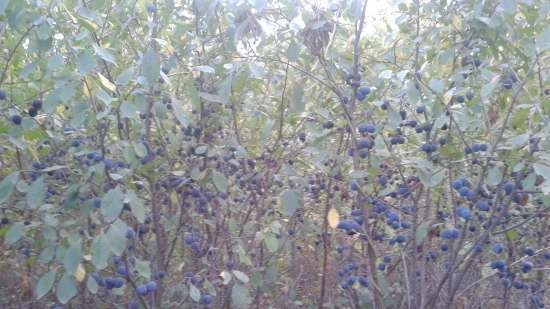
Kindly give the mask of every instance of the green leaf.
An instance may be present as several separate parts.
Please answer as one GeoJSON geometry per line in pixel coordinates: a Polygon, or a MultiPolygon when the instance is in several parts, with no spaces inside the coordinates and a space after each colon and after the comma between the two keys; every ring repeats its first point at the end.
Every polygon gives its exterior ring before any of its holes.
{"type": "Polygon", "coordinates": [[[295,212],[300,206],[300,200],[299,196],[297,192],[293,190],[287,190],[282,193],[281,197],[282,211],[285,215],[290,216],[292,216],[295,212]]]}
{"type": "Polygon", "coordinates": [[[87,289],[91,292],[89,293],[96,294],[98,290],[99,285],[98,287],[97,281],[91,276],[88,276],[86,284],[87,289]]]}
{"type": "Polygon", "coordinates": [[[244,283],[248,283],[249,282],[249,278],[246,274],[242,272],[237,270],[233,270],[233,275],[239,280],[244,283]]]}
{"type": "Polygon", "coordinates": [[[288,59],[290,62],[294,62],[298,60],[300,51],[300,47],[299,44],[296,43],[296,41],[292,40],[289,45],[287,51],[287,55],[288,59]]]}
{"type": "Polygon", "coordinates": [[[61,101],[60,96],[61,88],[57,88],[55,89],[49,93],[44,102],[44,104],[43,108],[46,113],[53,113],[58,105],[61,101]]]}
{"type": "Polygon", "coordinates": [[[447,50],[443,50],[439,55],[438,59],[441,64],[448,64],[453,59],[455,54],[455,50],[454,49],[451,49],[447,50]]]}
{"type": "Polygon", "coordinates": [[[388,121],[389,121],[388,125],[393,129],[395,129],[399,127],[401,122],[401,118],[400,114],[396,111],[392,109],[390,111],[389,109],[387,113],[388,115],[388,121]]]}
{"type": "Polygon", "coordinates": [[[106,234],[107,240],[109,244],[110,249],[115,255],[120,256],[122,255],[126,247],[127,240],[126,235],[128,227],[122,220],[118,219],[111,226],[106,234]]]}
{"type": "MultiPolygon", "coordinates": [[[[26,80],[27,80],[29,75],[36,69],[39,63],[40,62],[36,61],[34,62],[28,63],[21,71],[19,75],[20,78],[26,80]]],[[[1,0],[0,1],[1,3],[1,0]]]]}
{"type": "Polygon", "coordinates": [[[84,124],[88,114],[88,105],[81,101],[73,105],[71,117],[71,123],[70,121],[71,126],[76,128],[79,127],[84,124]]]}
{"type": "Polygon", "coordinates": [[[538,162],[533,165],[534,169],[535,172],[546,179],[550,179],[550,166],[539,162],[538,162]]]}
{"type": "Polygon", "coordinates": [[[490,96],[496,88],[498,85],[499,81],[499,77],[497,76],[491,80],[491,82],[482,86],[480,93],[481,98],[486,98],[490,96]]]}
{"type": "Polygon", "coordinates": [[[523,108],[519,109],[515,109],[511,119],[510,122],[512,128],[519,128],[524,129],[526,125],[527,121],[531,117],[530,114],[530,109],[523,108]]]}
{"type": "Polygon", "coordinates": [[[231,297],[233,305],[237,308],[244,309],[248,308],[249,305],[251,301],[251,299],[248,288],[245,286],[241,284],[236,283],[235,285],[234,283],[231,293],[231,297]]]}
{"type": "Polygon", "coordinates": [[[415,237],[417,244],[421,244],[427,236],[428,235],[429,227],[430,227],[428,223],[423,223],[418,226],[418,227],[415,234],[415,237]]]}
{"type": "MultiPolygon", "coordinates": [[[[116,99],[112,97],[106,92],[101,88],[97,88],[96,93],[96,97],[98,98],[103,102],[104,102],[106,106],[111,106],[111,103],[116,100],[116,99]]],[[[116,86],[113,84],[111,84],[108,86],[112,88],[110,90],[114,92],[116,90],[116,86]]]]}
{"type": "Polygon", "coordinates": [[[420,93],[416,87],[415,88],[415,83],[410,81],[407,81],[406,83],[407,95],[408,98],[411,103],[412,104],[416,103],[419,101],[420,97],[420,93]]]}
{"type": "Polygon", "coordinates": [[[539,33],[536,37],[536,45],[539,53],[541,53],[545,51],[550,48],[550,25],[547,25],[544,29],[544,30],[539,32],[539,33]]]}
{"type": "Polygon", "coordinates": [[[223,284],[226,285],[230,282],[232,277],[230,272],[225,270],[221,272],[220,275],[221,276],[223,280],[223,284]]]}
{"type": "Polygon", "coordinates": [[[104,60],[113,64],[116,65],[115,58],[112,53],[108,50],[100,47],[96,45],[93,46],[93,47],[96,54],[104,60]]]}
{"type": "Polygon", "coordinates": [[[47,23],[43,23],[37,28],[36,29],[36,36],[41,40],[46,40],[50,38],[52,33],[51,32],[51,26],[47,23]]]}
{"type": "Polygon", "coordinates": [[[510,138],[510,140],[509,140],[514,149],[517,149],[523,147],[528,143],[529,139],[529,134],[521,134],[510,138]]]}
{"type": "Polygon", "coordinates": [[[27,202],[29,206],[31,209],[35,209],[43,204],[44,198],[46,197],[47,189],[46,185],[44,182],[43,177],[41,177],[34,181],[27,192],[26,196],[27,202]]]}
{"type": "Polygon", "coordinates": [[[111,222],[118,218],[123,207],[124,194],[117,188],[112,189],[103,196],[101,203],[101,212],[107,222],[111,222]]]}
{"type": "Polygon", "coordinates": [[[143,223],[145,219],[145,209],[143,200],[137,196],[137,195],[134,191],[130,190],[127,193],[127,195],[128,201],[132,210],[132,214],[135,216],[139,223],[143,223]]]}
{"type": "Polygon", "coordinates": [[[201,65],[193,67],[193,70],[199,71],[208,74],[213,74],[215,73],[215,69],[213,67],[206,65],[201,65]]]}
{"type": "Polygon", "coordinates": [[[221,97],[218,95],[205,92],[199,92],[198,95],[202,98],[208,101],[212,102],[225,104],[225,99],[221,97]]]}
{"type": "Polygon", "coordinates": [[[548,204],[548,202],[550,199],[549,197],[550,193],[550,179],[546,179],[541,185],[540,187],[543,194],[547,196],[543,196],[543,200],[546,207],[550,207],[548,204]]]}
{"type": "Polygon", "coordinates": [[[436,172],[431,172],[427,170],[419,170],[419,177],[422,183],[426,186],[431,188],[436,186],[440,184],[443,180],[445,176],[445,171],[446,170],[442,169],[436,172]]]}
{"type": "Polygon", "coordinates": [[[249,266],[252,266],[252,262],[250,258],[247,254],[244,249],[240,244],[237,248],[237,254],[238,252],[240,262],[249,266]]]}
{"type": "Polygon", "coordinates": [[[198,302],[200,299],[201,294],[199,289],[194,285],[193,284],[189,284],[189,290],[190,296],[193,301],[198,302]]]}
{"type": "Polygon", "coordinates": [[[443,81],[436,79],[432,79],[429,81],[429,85],[431,89],[437,93],[443,93],[445,89],[445,84],[443,81]]]}
{"type": "Polygon", "coordinates": [[[195,149],[195,154],[199,155],[204,154],[208,151],[208,146],[204,145],[200,146],[195,149]]]}
{"type": "Polygon", "coordinates": [[[127,101],[123,101],[120,108],[122,118],[133,118],[138,110],[136,107],[136,105],[131,103],[127,101]]]}
{"type": "Polygon", "coordinates": [[[0,183],[0,203],[2,203],[8,199],[16,184],[18,180],[19,174],[19,172],[13,172],[2,180],[0,183]]]}
{"type": "Polygon", "coordinates": [[[91,248],[91,261],[97,270],[102,270],[108,266],[107,260],[108,261],[110,254],[110,250],[108,242],[104,234],[100,234],[95,237],[92,243],[91,248]]]}
{"type": "Polygon", "coordinates": [[[268,119],[265,123],[264,127],[262,128],[261,135],[261,141],[264,142],[268,137],[272,135],[272,131],[275,124],[275,120],[273,119],[268,119]]]}
{"type": "Polygon", "coordinates": [[[517,7],[516,0],[502,0],[501,4],[503,9],[504,9],[504,12],[510,15],[512,15],[516,13],[517,7]]]}
{"type": "Polygon", "coordinates": [[[43,275],[39,280],[36,286],[36,298],[39,299],[41,298],[49,292],[53,285],[55,279],[56,269],[52,269],[43,275]]]}
{"type": "Polygon", "coordinates": [[[264,241],[267,248],[270,252],[274,252],[277,251],[279,244],[277,238],[272,234],[270,233],[265,236],[264,241]]]}
{"type": "Polygon", "coordinates": [[[80,240],[78,240],[71,244],[70,246],[65,253],[63,260],[63,263],[65,268],[65,272],[67,273],[74,274],[81,260],[82,255],[81,248],[80,240]]]}
{"type": "Polygon", "coordinates": [[[122,72],[116,77],[115,82],[118,85],[126,85],[132,79],[134,72],[132,67],[130,67],[122,72]]]}
{"type": "Polygon", "coordinates": [[[21,223],[17,222],[12,225],[8,230],[5,236],[5,239],[8,245],[11,245],[15,243],[24,235],[25,229],[24,225],[21,223]]]}
{"type": "Polygon", "coordinates": [[[54,55],[48,59],[47,67],[48,71],[56,71],[62,68],[64,64],[64,58],[60,55],[54,55]]]}
{"type": "Polygon", "coordinates": [[[507,240],[512,241],[512,242],[518,239],[519,237],[518,232],[514,229],[512,230],[510,230],[505,233],[507,240]]]}
{"type": "Polygon", "coordinates": [[[537,177],[536,173],[532,172],[533,173],[529,173],[525,179],[523,179],[521,183],[522,185],[523,190],[528,190],[532,191],[536,190],[535,184],[536,184],[537,177]]]}
{"type": "Polygon", "coordinates": [[[0,15],[3,15],[10,1],[11,0],[0,0],[0,15]]]}
{"type": "Polygon", "coordinates": [[[189,124],[189,120],[185,113],[184,109],[183,111],[183,106],[182,102],[177,100],[173,100],[173,111],[175,116],[182,126],[186,126],[189,124]]]}
{"type": "Polygon", "coordinates": [[[495,166],[491,168],[488,173],[487,184],[491,186],[495,186],[499,184],[502,180],[503,176],[501,171],[499,167],[497,166],[495,166]]]}
{"type": "Polygon", "coordinates": [[[354,170],[349,173],[349,177],[352,179],[357,179],[364,178],[368,176],[368,172],[364,170],[354,170]]]}
{"type": "Polygon", "coordinates": [[[53,246],[48,246],[40,253],[39,258],[39,262],[44,265],[51,261],[55,255],[55,247],[53,246]]]}
{"type": "Polygon", "coordinates": [[[144,54],[142,60],[142,73],[145,77],[149,84],[151,85],[157,82],[160,77],[160,57],[158,53],[153,49],[148,49],[144,54]]]}
{"type": "Polygon", "coordinates": [[[141,277],[146,278],[144,279],[149,279],[151,275],[150,265],[148,261],[137,260],[136,263],[136,269],[141,277]]]}
{"type": "Polygon", "coordinates": [[[76,283],[71,274],[65,273],[58,283],[56,290],[56,296],[59,301],[63,304],[68,303],[77,293],[76,283]]]}
{"type": "Polygon", "coordinates": [[[299,84],[295,85],[297,86],[291,88],[289,101],[290,101],[290,112],[294,114],[299,114],[304,112],[305,110],[305,101],[303,100],[304,92],[304,88],[299,86],[299,84]]]}
{"type": "Polygon", "coordinates": [[[147,154],[147,149],[142,142],[133,142],[133,147],[136,154],[139,158],[144,158],[147,154]]]}
{"type": "Polygon", "coordinates": [[[213,171],[212,172],[212,177],[214,184],[218,190],[222,192],[226,192],[228,187],[228,181],[224,174],[221,173],[215,170],[213,171]]]}
{"type": "Polygon", "coordinates": [[[443,127],[443,126],[449,122],[448,119],[447,115],[443,113],[437,118],[436,119],[433,126],[438,129],[443,127]]]}

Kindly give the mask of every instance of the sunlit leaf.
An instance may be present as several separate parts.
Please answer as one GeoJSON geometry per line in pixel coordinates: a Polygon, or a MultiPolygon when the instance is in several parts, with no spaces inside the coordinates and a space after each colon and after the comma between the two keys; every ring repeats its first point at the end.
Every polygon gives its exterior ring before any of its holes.
{"type": "Polygon", "coordinates": [[[338,212],[335,208],[331,208],[328,213],[328,223],[331,228],[336,228],[338,225],[340,221],[340,217],[338,212]]]}
{"type": "Polygon", "coordinates": [[[242,272],[237,270],[233,270],[233,275],[239,280],[244,283],[245,283],[249,282],[249,278],[246,274],[242,272]]]}

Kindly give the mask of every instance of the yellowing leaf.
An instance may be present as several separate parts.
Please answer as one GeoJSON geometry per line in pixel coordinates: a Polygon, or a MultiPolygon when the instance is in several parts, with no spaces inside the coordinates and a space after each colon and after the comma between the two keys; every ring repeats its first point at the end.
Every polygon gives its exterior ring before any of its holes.
{"type": "Polygon", "coordinates": [[[78,282],[83,282],[86,276],[86,272],[82,264],[78,264],[78,266],[74,274],[75,277],[78,282]]]}
{"type": "Polygon", "coordinates": [[[79,17],[78,20],[81,25],[91,32],[93,32],[97,31],[99,27],[98,26],[96,23],[89,19],[81,17],[79,17]]]}
{"type": "Polygon", "coordinates": [[[177,270],[178,268],[178,271],[183,271],[185,264],[185,262],[183,262],[178,266],[177,270]]]}
{"type": "Polygon", "coordinates": [[[336,228],[339,223],[340,219],[339,215],[336,209],[335,208],[331,208],[328,213],[328,223],[331,228],[336,228]]]}
{"type": "Polygon", "coordinates": [[[220,276],[223,280],[223,284],[226,285],[231,281],[232,276],[230,272],[226,270],[225,270],[220,273],[220,276]]]}
{"type": "MultiPolygon", "coordinates": [[[[85,83],[83,83],[82,88],[82,94],[86,97],[91,97],[91,93],[90,93],[88,88],[85,83]]],[[[85,76],[84,79],[86,81],[88,81],[85,76]]]]}
{"type": "Polygon", "coordinates": [[[107,89],[113,92],[115,92],[116,88],[117,87],[104,76],[100,73],[97,73],[97,74],[99,78],[100,83],[107,89]]]}
{"type": "Polygon", "coordinates": [[[60,116],[64,117],[65,115],[65,113],[66,109],[64,105],[59,105],[58,107],[57,105],[56,111],[60,116]]]}

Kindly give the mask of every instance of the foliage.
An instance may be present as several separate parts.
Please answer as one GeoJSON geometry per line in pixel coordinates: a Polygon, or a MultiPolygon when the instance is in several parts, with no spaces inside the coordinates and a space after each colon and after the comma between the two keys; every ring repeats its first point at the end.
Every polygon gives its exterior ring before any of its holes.
{"type": "Polygon", "coordinates": [[[424,308],[500,306],[507,308],[543,307],[548,281],[543,272],[550,258],[548,223],[550,200],[550,105],[549,94],[550,2],[538,0],[437,1],[394,1],[388,8],[386,23],[374,23],[368,1],[346,0],[313,6],[312,1],[220,1],[214,0],[118,1],[0,0],[0,185],[2,269],[14,273],[1,286],[1,308],[21,308],[22,304],[43,308],[61,305],[81,308],[424,308]]]}

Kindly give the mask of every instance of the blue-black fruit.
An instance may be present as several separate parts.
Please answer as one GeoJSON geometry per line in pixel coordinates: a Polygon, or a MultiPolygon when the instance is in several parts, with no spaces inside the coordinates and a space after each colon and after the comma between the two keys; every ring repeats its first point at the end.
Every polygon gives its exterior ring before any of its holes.
{"type": "Polygon", "coordinates": [[[136,289],[137,294],[143,296],[147,294],[148,293],[148,289],[146,284],[140,284],[142,285],[138,285],[136,289]]]}
{"type": "Polygon", "coordinates": [[[347,234],[353,234],[359,232],[361,228],[359,224],[354,220],[343,220],[338,223],[337,228],[341,229],[347,232],[349,233],[347,234]]]}
{"type": "Polygon", "coordinates": [[[149,281],[146,285],[147,291],[150,292],[156,291],[157,287],[157,283],[154,281],[149,281]]]}
{"type": "Polygon", "coordinates": [[[34,100],[33,100],[31,104],[32,108],[34,108],[36,110],[40,110],[42,107],[42,101],[38,99],[34,100]]]}
{"type": "Polygon", "coordinates": [[[505,79],[502,83],[503,87],[506,89],[511,89],[513,86],[513,81],[510,79],[505,79]]]}
{"type": "Polygon", "coordinates": [[[31,107],[31,108],[28,109],[28,114],[30,117],[34,117],[38,114],[36,109],[35,109],[31,107]]]}
{"type": "Polygon", "coordinates": [[[368,96],[366,95],[370,94],[370,87],[366,86],[359,88],[358,92],[362,94],[364,96],[368,96]]]}
{"type": "Polygon", "coordinates": [[[21,116],[16,114],[17,115],[12,115],[10,119],[15,125],[20,125],[22,121],[22,117],[21,116]]]}
{"type": "Polygon", "coordinates": [[[498,254],[502,253],[502,252],[504,248],[504,246],[503,245],[499,243],[496,243],[491,246],[491,250],[495,253],[498,254]]]}
{"type": "Polygon", "coordinates": [[[453,228],[449,228],[451,229],[446,229],[441,232],[441,237],[445,239],[454,239],[458,238],[459,234],[460,234],[458,230],[453,228]]]}
{"type": "Polygon", "coordinates": [[[474,97],[474,93],[470,88],[466,93],[466,97],[470,102],[474,97]]]}

